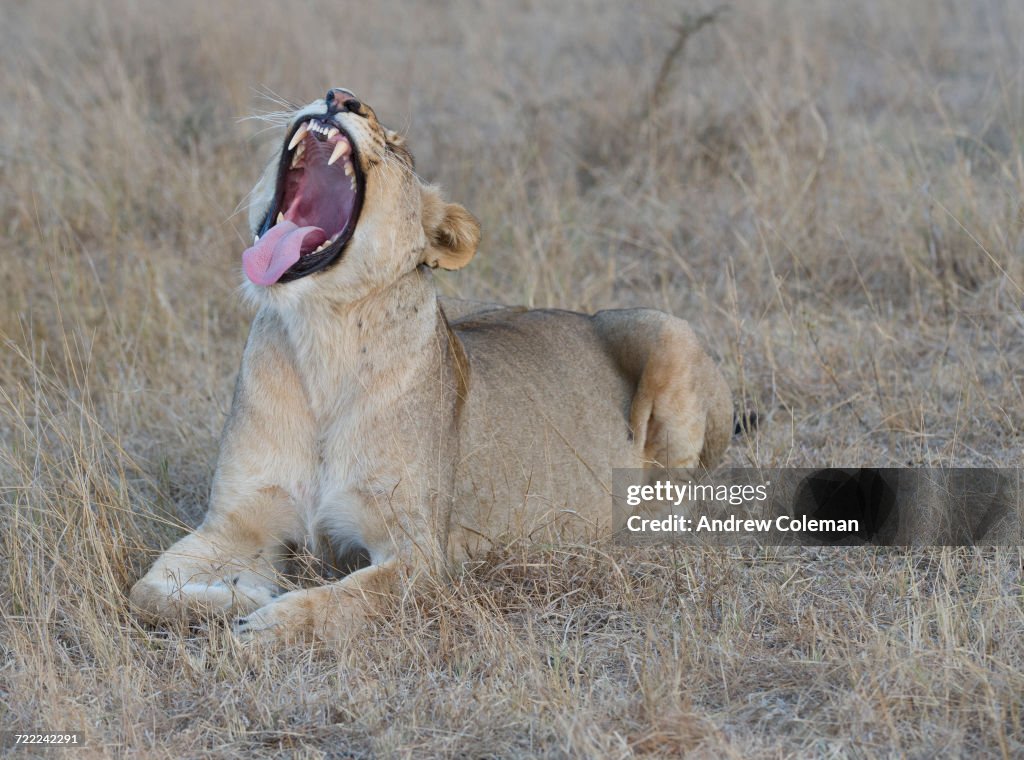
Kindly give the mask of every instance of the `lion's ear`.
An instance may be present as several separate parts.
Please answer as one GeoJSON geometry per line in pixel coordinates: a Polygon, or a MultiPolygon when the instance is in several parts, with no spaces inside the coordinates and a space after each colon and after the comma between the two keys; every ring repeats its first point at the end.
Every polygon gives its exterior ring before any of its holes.
{"type": "Polygon", "coordinates": [[[423,256],[423,263],[433,268],[440,267],[449,270],[457,270],[468,264],[476,252],[480,237],[480,226],[476,219],[461,205],[445,202],[435,187],[428,187],[423,189],[423,224],[428,240],[428,244],[423,256]]]}

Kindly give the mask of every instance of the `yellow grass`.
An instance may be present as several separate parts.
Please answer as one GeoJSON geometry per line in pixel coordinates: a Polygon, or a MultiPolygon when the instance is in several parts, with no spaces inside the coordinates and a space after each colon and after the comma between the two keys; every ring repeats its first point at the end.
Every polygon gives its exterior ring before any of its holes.
{"type": "Polygon", "coordinates": [[[705,757],[1019,755],[1024,751],[1021,550],[646,550],[598,547],[504,548],[455,582],[406,601],[348,652],[289,649],[262,660],[237,647],[217,621],[190,629],[144,630],[127,612],[124,593],[156,551],[200,519],[249,316],[236,296],[240,253],[250,239],[239,207],[270,147],[261,122],[240,117],[314,99],[335,84],[352,88],[410,140],[420,171],[481,218],[485,242],[470,268],[438,279],[448,295],[582,309],[649,304],[688,318],[726,369],[738,402],[760,411],[761,432],[732,446],[730,462],[767,465],[1021,465],[1024,407],[1024,5],[1008,0],[950,3],[927,0],[744,0],[697,30],[704,5],[647,3],[149,2],[5,3],[0,24],[0,243],[0,342],[0,728],[81,731],[91,755],[368,757],[701,756],[705,757]]]}

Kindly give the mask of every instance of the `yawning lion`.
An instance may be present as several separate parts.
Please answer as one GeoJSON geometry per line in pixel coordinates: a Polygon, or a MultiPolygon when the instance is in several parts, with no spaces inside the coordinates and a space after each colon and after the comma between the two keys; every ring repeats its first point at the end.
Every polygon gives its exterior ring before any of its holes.
{"type": "Polygon", "coordinates": [[[419,181],[406,143],[348,90],[334,89],[293,115],[277,156],[256,186],[250,217],[256,241],[241,256],[247,292],[259,306],[244,352],[229,419],[224,430],[207,516],[197,530],[174,544],[132,589],[131,602],[143,615],[156,620],[215,609],[237,617],[234,631],[243,638],[339,637],[403,585],[473,556],[494,542],[519,537],[547,540],[591,538],[611,525],[611,468],[656,465],[683,468],[712,467],[719,461],[732,431],[731,395],[722,376],[684,320],[648,309],[600,311],[595,315],[440,301],[432,281],[432,268],[460,269],[474,257],[480,225],[462,206],[444,201],[437,187],[419,181]],[[335,557],[369,557],[354,572],[319,586],[280,594],[280,567],[290,547],[325,545],[335,557]]]}

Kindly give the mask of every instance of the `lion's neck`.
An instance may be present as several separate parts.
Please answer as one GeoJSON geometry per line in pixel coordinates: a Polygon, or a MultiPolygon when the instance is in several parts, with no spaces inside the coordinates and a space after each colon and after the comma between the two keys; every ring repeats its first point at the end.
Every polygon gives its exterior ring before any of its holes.
{"type": "Polygon", "coordinates": [[[440,316],[436,293],[429,273],[415,269],[387,288],[351,303],[314,302],[290,309],[282,315],[304,385],[316,416],[330,416],[336,407],[372,397],[374,401],[398,398],[427,367],[435,365],[442,351],[438,336],[440,316]]]}

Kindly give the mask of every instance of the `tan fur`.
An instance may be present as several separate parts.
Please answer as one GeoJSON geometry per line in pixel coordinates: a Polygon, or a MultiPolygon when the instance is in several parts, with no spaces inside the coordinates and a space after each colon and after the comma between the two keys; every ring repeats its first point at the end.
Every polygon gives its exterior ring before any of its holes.
{"type": "MultiPolygon", "coordinates": [[[[412,156],[398,136],[382,127],[366,106],[339,118],[357,146],[365,183],[364,206],[353,237],[339,262],[318,274],[266,288],[247,285],[249,296],[260,305],[244,353],[231,413],[224,432],[207,517],[197,530],[168,549],[131,591],[132,604],[154,621],[211,610],[244,616],[234,627],[241,638],[340,638],[399,589],[509,538],[578,539],[605,534],[610,524],[612,467],[714,467],[731,435],[731,399],[727,385],[685,321],[647,309],[604,311],[594,315],[437,300],[429,268],[461,269],[476,253],[480,226],[462,206],[444,201],[436,187],[424,186],[412,171],[412,156]],[[338,555],[365,549],[371,563],[332,583],[277,595],[286,546],[325,543],[338,555]]],[[[250,218],[255,229],[272,199],[276,160],[257,186],[250,218]]],[[[324,104],[315,102],[295,115],[322,113],[324,104]]]]}

